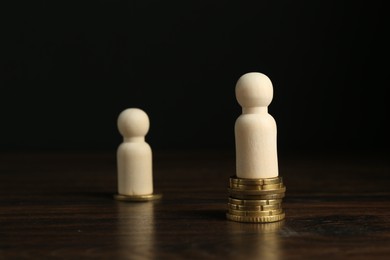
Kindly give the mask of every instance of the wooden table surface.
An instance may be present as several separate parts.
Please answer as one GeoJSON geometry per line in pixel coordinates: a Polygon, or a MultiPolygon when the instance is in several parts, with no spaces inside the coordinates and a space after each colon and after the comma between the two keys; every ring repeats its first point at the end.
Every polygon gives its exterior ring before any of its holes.
{"type": "Polygon", "coordinates": [[[163,198],[159,201],[142,203],[128,203],[115,201],[112,196],[116,191],[116,161],[115,152],[80,152],[0,153],[0,259],[81,259],[85,258],[106,259],[356,259],[390,259],[390,184],[389,157],[382,155],[300,155],[279,157],[280,173],[284,180],[287,190],[283,205],[287,216],[284,221],[267,224],[249,224],[226,221],[228,179],[235,171],[234,153],[224,152],[164,151],[154,152],[154,188],[157,193],[163,193],[163,198]]]}

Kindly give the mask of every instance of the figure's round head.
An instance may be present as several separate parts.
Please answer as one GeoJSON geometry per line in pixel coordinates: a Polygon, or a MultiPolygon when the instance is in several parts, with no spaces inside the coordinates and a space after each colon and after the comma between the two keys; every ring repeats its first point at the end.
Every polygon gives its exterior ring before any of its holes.
{"type": "Polygon", "coordinates": [[[273,96],[273,88],[271,80],[265,75],[261,73],[255,72],[251,72],[245,74],[240,77],[236,84],[235,90],[237,102],[243,107],[263,107],[267,106],[271,103],[273,96]]]}
{"type": "Polygon", "coordinates": [[[118,129],[122,136],[127,138],[134,137],[145,136],[149,129],[149,125],[150,125],[148,116],[143,110],[136,108],[129,108],[122,111],[119,116],[117,122],[118,129]]]}

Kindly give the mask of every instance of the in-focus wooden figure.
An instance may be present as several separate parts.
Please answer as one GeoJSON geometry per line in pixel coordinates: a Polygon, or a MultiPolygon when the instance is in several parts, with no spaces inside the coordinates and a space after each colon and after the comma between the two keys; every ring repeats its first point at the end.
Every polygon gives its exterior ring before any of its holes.
{"type": "Polygon", "coordinates": [[[145,141],[145,137],[149,130],[150,122],[147,114],[142,110],[138,108],[128,108],[121,112],[117,121],[118,130],[123,137],[123,141],[119,146],[117,150],[117,166],[118,188],[118,193],[114,197],[115,199],[123,201],[145,201],[158,199],[162,196],[159,194],[153,194],[153,177],[152,154],[152,150],[148,143],[145,141]]]}
{"type": "Polygon", "coordinates": [[[235,90],[237,101],[242,107],[242,114],[237,119],[235,125],[236,161],[236,175],[240,178],[270,178],[278,176],[277,141],[277,129],[275,120],[268,112],[268,107],[272,100],[273,96],[273,87],[270,79],[264,74],[255,72],[251,72],[241,76],[236,85],[235,90]]]}

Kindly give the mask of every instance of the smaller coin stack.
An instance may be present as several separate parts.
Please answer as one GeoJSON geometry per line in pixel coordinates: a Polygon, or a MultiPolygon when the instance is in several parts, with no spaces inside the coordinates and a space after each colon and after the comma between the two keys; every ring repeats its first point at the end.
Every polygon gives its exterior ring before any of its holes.
{"type": "Polygon", "coordinates": [[[284,185],[281,177],[258,179],[245,179],[234,176],[230,178],[228,191],[229,195],[227,219],[239,222],[262,223],[266,223],[284,220],[285,214],[282,208],[282,200],[285,195],[286,188],[284,185]]]}

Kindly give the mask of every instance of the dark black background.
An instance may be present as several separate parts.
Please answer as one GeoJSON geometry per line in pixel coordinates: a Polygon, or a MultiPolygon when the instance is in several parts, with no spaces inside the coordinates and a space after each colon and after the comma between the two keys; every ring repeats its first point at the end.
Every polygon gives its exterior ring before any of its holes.
{"type": "Polygon", "coordinates": [[[129,107],[140,107],[150,115],[151,127],[147,140],[154,149],[234,149],[234,122],[241,112],[234,95],[234,86],[239,77],[246,72],[257,71],[268,75],[274,84],[274,99],[269,108],[278,125],[278,143],[280,151],[381,151],[388,152],[388,107],[389,68],[388,13],[383,1],[203,1],[112,1],[11,1],[1,4],[2,22],[1,42],[1,117],[0,146],[2,150],[114,150],[122,140],[115,125],[117,117],[122,110],[129,107]]]}

